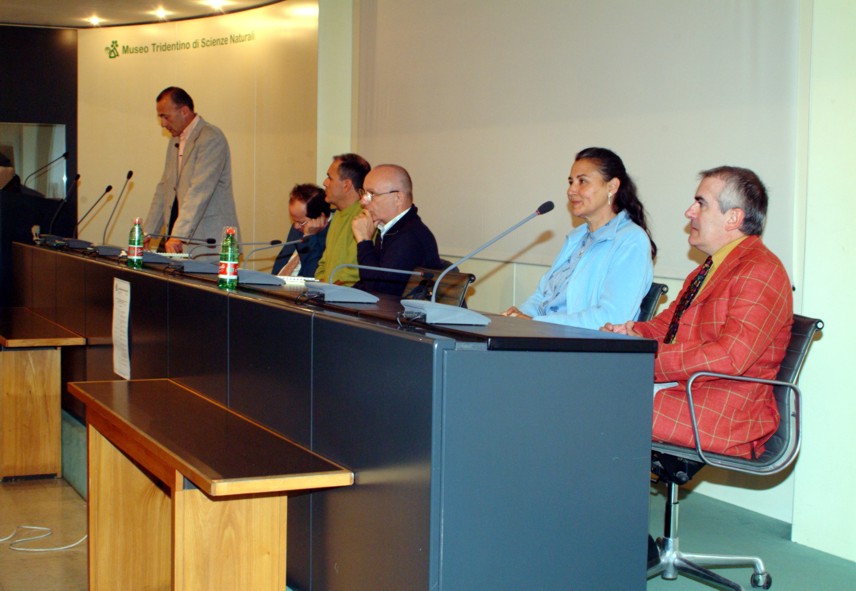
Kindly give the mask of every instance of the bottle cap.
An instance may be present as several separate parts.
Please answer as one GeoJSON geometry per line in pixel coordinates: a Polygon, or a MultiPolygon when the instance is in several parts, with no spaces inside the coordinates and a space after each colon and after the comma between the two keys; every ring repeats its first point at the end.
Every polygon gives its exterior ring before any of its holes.
{"type": "Polygon", "coordinates": [[[237,232],[236,231],[234,227],[227,227],[225,231],[226,234],[229,235],[233,235],[237,232]]]}
{"type": "Polygon", "coordinates": [[[135,217],[134,219],[134,223],[135,225],[143,223],[142,222],[142,218],[138,217],[135,217]]]}

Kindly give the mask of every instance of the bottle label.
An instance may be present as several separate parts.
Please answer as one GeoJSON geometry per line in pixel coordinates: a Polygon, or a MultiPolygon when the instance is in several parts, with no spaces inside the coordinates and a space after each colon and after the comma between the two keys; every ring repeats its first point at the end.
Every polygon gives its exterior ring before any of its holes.
{"type": "Polygon", "coordinates": [[[128,259],[142,259],[143,255],[143,249],[142,245],[129,245],[128,252],[128,259]]]}
{"type": "Polygon", "coordinates": [[[236,261],[225,261],[221,260],[219,264],[218,278],[228,280],[237,279],[237,267],[238,265],[236,261]]]}

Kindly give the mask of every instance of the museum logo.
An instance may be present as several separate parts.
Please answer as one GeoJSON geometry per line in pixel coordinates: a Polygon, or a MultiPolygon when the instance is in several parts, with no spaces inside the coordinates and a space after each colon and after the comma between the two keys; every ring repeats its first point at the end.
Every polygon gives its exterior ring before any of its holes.
{"type": "Polygon", "coordinates": [[[105,48],[105,50],[109,59],[114,59],[119,57],[118,41],[113,40],[110,46],[105,48]]]}

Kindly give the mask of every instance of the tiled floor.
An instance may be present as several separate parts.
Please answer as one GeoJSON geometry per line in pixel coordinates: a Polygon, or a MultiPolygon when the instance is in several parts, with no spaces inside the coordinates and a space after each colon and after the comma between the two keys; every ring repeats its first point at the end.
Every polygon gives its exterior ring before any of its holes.
{"type": "MultiPolygon", "coordinates": [[[[53,529],[53,534],[43,539],[20,545],[31,548],[59,547],[74,543],[86,534],[86,503],[64,480],[30,480],[0,483],[0,538],[5,538],[14,532],[16,526],[27,525],[47,527],[53,529]]],[[[9,545],[13,540],[0,544],[0,591],[87,591],[86,541],[69,550],[52,552],[22,552],[12,550],[9,545]]],[[[43,532],[19,531],[15,538],[29,537],[43,532]]]]}

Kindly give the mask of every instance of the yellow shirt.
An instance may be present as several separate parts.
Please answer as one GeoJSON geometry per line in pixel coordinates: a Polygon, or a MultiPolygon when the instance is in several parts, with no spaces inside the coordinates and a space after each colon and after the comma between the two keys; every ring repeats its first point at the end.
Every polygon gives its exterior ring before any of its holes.
{"type": "Polygon", "coordinates": [[[724,260],[747,236],[743,236],[720,248],[719,250],[712,255],[712,264],[698,292],[699,294],[707,286],[711,278],[724,260]]]}

